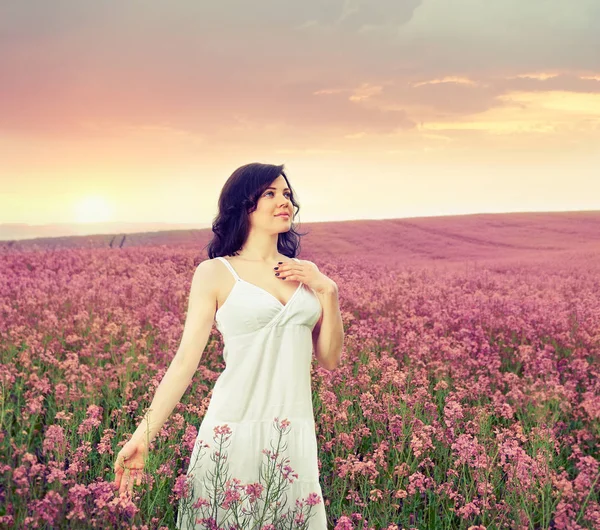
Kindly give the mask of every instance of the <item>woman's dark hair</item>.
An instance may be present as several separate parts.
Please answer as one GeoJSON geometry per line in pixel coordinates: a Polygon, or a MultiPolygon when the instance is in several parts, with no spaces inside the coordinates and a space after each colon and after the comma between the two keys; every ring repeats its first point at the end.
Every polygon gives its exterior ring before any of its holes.
{"type": "Polygon", "coordinates": [[[284,171],[284,165],[277,165],[258,163],[250,163],[236,169],[224,184],[218,202],[218,213],[212,224],[213,237],[207,246],[209,259],[221,256],[236,255],[246,240],[250,226],[248,215],[256,209],[257,202],[263,193],[280,175],[284,177],[290,190],[290,199],[295,210],[292,215],[292,223],[289,231],[278,234],[277,248],[279,252],[288,257],[296,257],[300,248],[300,239],[303,234],[297,233],[293,221],[300,208],[294,197],[294,191],[284,171]]]}

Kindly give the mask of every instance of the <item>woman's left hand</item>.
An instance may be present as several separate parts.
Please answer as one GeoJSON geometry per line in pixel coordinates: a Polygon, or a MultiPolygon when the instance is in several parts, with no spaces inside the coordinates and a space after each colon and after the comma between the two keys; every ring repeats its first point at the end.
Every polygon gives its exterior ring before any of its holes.
{"type": "Polygon", "coordinates": [[[274,271],[278,278],[283,280],[287,279],[301,282],[307,285],[320,294],[324,294],[333,291],[337,289],[337,284],[327,276],[320,272],[317,266],[313,263],[307,260],[301,260],[297,261],[292,260],[279,264],[275,264],[274,271]]]}

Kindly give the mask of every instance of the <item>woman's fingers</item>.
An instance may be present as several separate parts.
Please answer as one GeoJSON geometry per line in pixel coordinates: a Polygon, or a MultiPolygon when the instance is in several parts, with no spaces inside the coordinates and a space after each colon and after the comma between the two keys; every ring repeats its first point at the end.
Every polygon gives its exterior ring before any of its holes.
{"type": "Polygon", "coordinates": [[[124,470],[120,470],[118,475],[115,479],[115,487],[119,489],[119,493],[124,493],[127,489],[131,494],[134,485],[141,485],[143,474],[141,468],[130,468],[126,467],[124,470]]]}
{"type": "Polygon", "coordinates": [[[138,486],[141,485],[143,473],[141,469],[139,469],[135,468],[131,470],[129,478],[129,491],[132,492],[133,490],[133,486],[136,485],[138,486]]]}
{"type": "Polygon", "coordinates": [[[115,489],[119,489],[121,482],[123,473],[123,469],[120,467],[115,466],[115,477],[113,482],[115,489]]]}
{"type": "Polygon", "coordinates": [[[114,468],[115,476],[114,483],[115,489],[120,489],[123,481],[123,475],[125,470],[123,462],[123,457],[120,453],[115,463],[114,468]]]}
{"type": "Polygon", "coordinates": [[[115,477],[114,480],[114,487],[121,494],[127,491],[132,492],[134,485],[141,485],[142,481],[144,464],[141,460],[140,447],[132,444],[126,444],[118,454],[114,466],[115,477]]]}
{"type": "Polygon", "coordinates": [[[119,489],[119,493],[121,494],[127,490],[128,485],[130,473],[129,470],[126,469],[124,473],[122,473],[122,475],[119,489]]]}

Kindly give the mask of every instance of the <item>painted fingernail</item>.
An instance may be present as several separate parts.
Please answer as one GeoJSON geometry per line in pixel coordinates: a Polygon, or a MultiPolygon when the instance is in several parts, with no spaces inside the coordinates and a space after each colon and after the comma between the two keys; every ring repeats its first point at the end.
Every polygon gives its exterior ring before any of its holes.
{"type": "Polygon", "coordinates": [[[284,262],[278,262],[278,264],[282,264],[284,262]]]}

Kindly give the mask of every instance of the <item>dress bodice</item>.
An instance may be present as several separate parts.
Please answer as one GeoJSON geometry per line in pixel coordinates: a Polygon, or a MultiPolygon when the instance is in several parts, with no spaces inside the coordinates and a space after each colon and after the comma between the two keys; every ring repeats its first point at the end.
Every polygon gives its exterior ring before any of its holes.
{"type": "Polygon", "coordinates": [[[275,326],[295,325],[303,325],[308,327],[312,332],[321,315],[322,308],[318,299],[310,287],[301,282],[291,297],[284,306],[276,297],[264,289],[240,278],[228,260],[222,257],[218,257],[227,267],[235,278],[235,283],[226,299],[216,312],[215,317],[217,328],[225,340],[240,335],[244,335],[255,332],[264,332],[275,326]]]}

